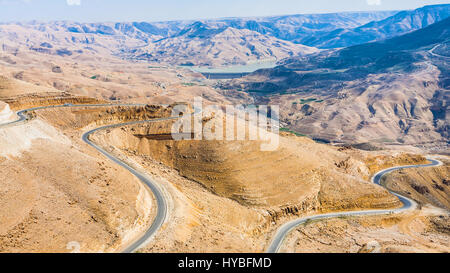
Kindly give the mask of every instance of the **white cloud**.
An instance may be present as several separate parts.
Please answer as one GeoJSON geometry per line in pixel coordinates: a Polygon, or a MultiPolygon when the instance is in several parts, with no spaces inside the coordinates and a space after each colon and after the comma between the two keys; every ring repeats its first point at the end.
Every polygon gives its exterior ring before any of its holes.
{"type": "Polygon", "coordinates": [[[67,4],[70,6],[80,6],[81,4],[81,0],[67,0],[67,4]]]}
{"type": "Polygon", "coordinates": [[[375,6],[374,5],[378,6],[382,4],[381,0],[367,0],[367,4],[371,6],[375,6]]]}

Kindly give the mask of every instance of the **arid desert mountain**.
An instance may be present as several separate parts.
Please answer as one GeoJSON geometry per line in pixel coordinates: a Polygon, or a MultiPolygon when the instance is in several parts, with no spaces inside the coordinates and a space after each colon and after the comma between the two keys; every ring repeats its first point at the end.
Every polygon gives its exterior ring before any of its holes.
{"type": "Polygon", "coordinates": [[[13,98],[23,97],[22,100],[29,101],[31,97],[50,93],[56,96],[67,94],[96,98],[100,100],[122,101],[130,101],[144,103],[168,104],[181,101],[193,101],[194,96],[202,96],[208,100],[216,102],[228,102],[228,99],[202,82],[203,76],[184,70],[179,70],[166,67],[149,67],[148,63],[136,64],[110,56],[82,54],[66,56],[43,54],[32,50],[20,49],[16,54],[9,51],[0,51],[0,70],[2,74],[0,78],[0,100],[7,102],[13,98]]]}
{"type": "MultiPolygon", "coordinates": [[[[80,242],[84,251],[118,251],[151,223],[153,200],[148,191],[129,173],[91,151],[81,142],[80,131],[74,134],[74,129],[61,130],[58,126],[65,123],[64,115],[59,115],[55,120],[56,126],[41,118],[34,119],[26,123],[2,128],[0,134],[1,153],[0,157],[2,184],[1,190],[0,229],[0,252],[62,252],[71,251],[66,247],[71,241],[80,242]]],[[[128,118],[141,119],[163,114],[148,108],[133,109],[134,114],[115,108],[106,108],[101,109],[87,109],[79,108],[75,111],[85,110],[84,114],[79,114],[80,120],[72,122],[68,127],[84,126],[101,122],[119,122],[128,118]],[[115,115],[107,112],[112,110],[117,111],[115,115]]],[[[85,103],[74,99],[72,103],[85,103]]]]}
{"type": "MultiPolygon", "coordinates": [[[[146,171],[157,179],[170,195],[174,203],[170,211],[172,219],[162,233],[145,251],[253,251],[263,251],[270,232],[279,221],[307,212],[346,209],[397,207],[399,200],[367,181],[372,171],[369,167],[370,155],[353,151],[357,156],[327,145],[318,144],[308,139],[287,135],[282,138],[282,149],[269,154],[262,153],[257,142],[227,142],[152,140],[146,136],[164,133],[171,128],[171,121],[121,127],[100,132],[92,139],[132,165],[141,164],[146,171]],[[235,241],[243,233],[251,243],[242,245],[235,241]],[[275,171],[284,167],[283,173],[275,171]],[[320,158],[328,154],[325,161],[320,158]],[[243,157],[247,163],[242,165],[243,157]]],[[[2,203],[0,233],[1,251],[12,252],[66,251],[67,243],[74,241],[81,242],[82,251],[118,251],[150,225],[155,208],[153,199],[134,177],[82,143],[81,136],[86,130],[103,125],[165,116],[169,113],[161,107],[88,107],[56,108],[37,111],[31,121],[2,129],[0,140],[2,146],[0,160],[2,177],[9,177],[2,181],[2,203]]],[[[422,157],[396,153],[395,157],[404,164],[424,162],[422,157]]],[[[28,107],[33,98],[28,101],[22,97],[15,105],[20,108],[28,107]],[[28,105],[20,106],[20,100],[28,105]]],[[[80,99],[68,97],[60,102],[87,103],[80,99]]],[[[383,156],[376,162],[387,162],[392,156],[383,156]]],[[[41,106],[42,98],[36,97],[36,106],[41,106]]],[[[50,96],[45,102],[52,103],[50,96]]]]}
{"type": "Polygon", "coordinates": [[[126,47],[134,47],[143,45],[143,41],[139,39],[118,33],[114,35],[96,31],[83,33],[71,32],[70,27],[66,23],[60,22],[45,24],[34,23],[24,24],[4,24],[0,25],[0,35],[2,38],[2,50],[14,53],[24,50],[30,50],[44,54],[68,57],[83,56],[83,58],[94,55],[101,57],[107,57],[112,55],[121,48],[126,47]]]}
{"type": "Polygon", "coordinates": [[[369,141],[417,144],[435,144],[440,141],[445,144],[448,140],[449,121],[448,116],[448,82],[449,74],[448,59],[450,55],[448,48],[450,19],[446,19],[423,29],[385,41],[356,46],[336,51],[327,51],[308,57],[283,60],[283,65],[273,69],[260,70],[245,78],[236,80],[227,87],[243,89],[253,95],[256,101],[267,101],[282,105],[282,118],[288,127],[300,133],[310,135],[315,138],[339,142],[365,142],[369,141]]]}
{"type": "Polygon", "coordinates": [[[304,55],[314,53],[318,51],[317,49],[296,44],[252,31],[244,29],[240,30],[235,28],[228,27],[222,28],[211,28],[201,22],[197,22],[187,27],[175,36],[159,40],[144,47],[133,50],[127,55],[126,51],[124,57],[128,59],[133,59],[144,60],[155,63],[160,62],[175,65],[186,64],[200,66],[211,66],[213,67],[231,65],[246,64],[250,62],[269,60],[280,60],[285,58],[304,55]]]}
{"type": "Polygon", "coordinates": [[[1,23],[0,31],[0,252],[70,252],[78,244],[81,252],[121,252],[138,242],[146,242],[133,249],[143,253],[230,252],[257,253],[267,251],[280,228],[291,221],[314,215],[384,209],[396,210],[407,207],[391,190],[415,200],[406,211],[385,215],[344,216],[324,221],[309,221],[287,233],[280,252],[368,252],[372,241],[378,240],[381,252],[449,252],[450,225],[449,92],[449,5],[436,5],[412,11],[362,12],[167,22],[89,23],[62,21],[55,22],[1,23]],[[250,115],[223,126],[227,132],[235,126],[247,136],[244,140],[174,140],[172,133],[176,115],[171,111],[178,105],[191,105],[200,96],[206,106],[218,106],[211,111],[194,111],[202,125],[212,125],[216,134],[226,116],[219,110],[231,105],[247,106],[260,105],[280,106],[280,127],[271,123],[270,129],[279,129],[279,144],[273,151],[261,150],[263,140],[249,140],[250,131],[257,128],[260,135],[278,136],[262,130],[269,122],[249,123],[250,115]],[[223,78],[216,79],[189,67],[196,66],[221,69],[252,66],[261,61],[277,61],[277,67],[248,73],[222,73],[223,78]],[[371,179],[377,173],[391,167],[428,164],[433,158],[433,166],[391,172],[376,184],[371,179]],[[16,111],[41,106],[27,114],[28,120],[11,124],[17,118],[16,111]]]}
{"type": "Polygon", "coordinates": [[[268,17],[232,18],[209,20],[205,20],[199,21],[211,27],[221,27],[219,28],[230,27],[240,29],[245,29],[258,32],[261,34],[272,36],[279,39],[290,41],[295,41],[296,39],[313,36],[319,33],[331,31],[338,29],[349,29],[357,27],[373,21],[381,20],[389,17],[397,13],[396,11],[378,11],[374,12],[347,12],[327,14],[310,14],[288,15],[268,17]]]}
{"type": "Polygon", "coordinates": [[[153,23],[141,22],[119,23],[93,23],[89,24],[65,21],[50,22],[8,23],[0,24],[0,34],[3,50],[13,52],[28,49],[45,54],[49,54],[78,59],[92,58],[93,55],[99,57],[118,56],[133,59],[158,60],[158,63],[165,62],[172,64],[177,64],[185,62],[187,57],[191,57],[195,60],[206,57],[205,63],[219,63],[224,64],[242,62],[269,57],[276,57],[280,59],[296,53],[307,53],[310,49],[300,45],[296,46],[288,42],[300,36],[311,35],[319,31],[330,31],[339,28],[353,28],[375,20],[385,19],[396,12],[362,12],[360,13],[344,13],[321,15],[296,15],[273,17],[240,18],[194,21],[157,22],[153,23]],[[208,35],[202,38],[198,36],[198,42],[190,41],[190,45],[184,47],[185,37],[181,37],[183,33],[192,33],[198,31],[198,25],[202,25],[209,29],[221,30],[227,32],[217,37],[217,47],[207,41],[208,35]],[[176,50],[185,48],[184,55],[176,50]],[[170,53],[180,53],[170,59],[170,53]],[[225,57],[226,61],[220,61],[220,57],[225,57]],[[234,61],[232,54],[238,55],[234,61]],[[272,53],[270,45],[274,46],[272,53]],[[243,50],[240,54],[237,49],[243,50]],[[226,42],[228,36],[230,43],[226,42]],[[215,54],[221,55],[214,58],[215,54]],[[205,50],[210,56],[206,56],[205,50]]]}
{"type": "MultiPolygon", "coordinates": [[[[171,127],[171,121],[125,126],[96,133],[91,139],[107,150],[155,179],[170,197],[169,220],[159,234],[141,252],[263,252],[277,226],[288,220],[309,213],[320,213],[332,211],[399,207],[399,201],[384,189],[369,182],[368,178],[380,169],[396,165],[424,164],[424,157],[395,152],[369,152],[320,144],[306,138],[283,133],[280,149],[271,153],[260,152],[259,142],[189,141],[157,140],[158,134],[164,135],[171,127]]],[[[67,251],[67,244],[73,241],[80,242],[82,252],[118,251],[151,224],[155,210],[155,202],[133,177],[81,142],[81,136],[86,130],[107,124],[165,116],[168,112],[160,107],[80,107],[40,110],[30,122],[6,129],[0,136],[3,145],[0,160],[2,176],[9,178],[2,181],[2,191],[11,193],[2,198],[0,230],[1,252],[18,252],[67,251]],[[60,161],[69,162],[61,167],[60,161]],[[26,176],[22,172],[31,174],[26,176]]],[[[446,249],[444,243],[436,239],[440,252],[446,249]]],[[[393,234],[393,239],[402,238],[402,234],[393,234]]]]}
{"type": "MultiPolygon", "coordinates": [[[[165,38],[158,36],[152,36],[145,39],[120,33],[106,34],[102,32],[73,33],[68,31],[58,23],[51,25],[38,26],[34,25],[23,26],[19,25],[0,25],[0,35],[2,39],[2,50],[15,55],[24,50],[29,50],[48,55],[52,55],[71,58],[76,60],[119,57],[131,60],[144,60],[152,63],[176,65],[188,63],[198,65],[218,65],[245,64],[251,61],[266,60],[280,60],[284,58],[317,52],[316,49],[296,44],[252,31],[244,29],[240,30],[231,27],[221,28],[211,28],[201,23],[194,23],[173,36],[165,38]]],[[[9,59],[3,59],[7,62],[14,62],[9,59]]]]}
{"type": "Polygon", "coordinates": [[[50,54],[82,60],[86,58],[107,58],[112,56],[161,64],[225,65],[240,64],[268,59],[277,61],[287,57],[307,54],[316,51],[310,47],[331,48],[348,46],[395,36],[424,27],[447,17],[449,13],[449,5],[439,5],[406,12],[371,12],[281,16],[275,17],[236,18],[212,20],[160,22],[152,23],[142,22],[120,23],[92,23],[88,24],[65,21],[50,22],[8,23],[0,24],[0,36],[2,40],[2,50],[14,53],[21,50],[28,49],[44,54],[50,54]]]}
{"type": "Polygon", "coordinates": [[[425,7],[410,11],[403,11],[384,19],[377,21],[375,20],[364,25],[353,28],[343,28],[323,33],[319,33],[313,36],[302,38],[294,42],[320,48],[339,48],[381,40],[397,36],[423,28],[447,18],[450,14],[450,5],[446,4],[444,5],[434,5],[425,7]]]}

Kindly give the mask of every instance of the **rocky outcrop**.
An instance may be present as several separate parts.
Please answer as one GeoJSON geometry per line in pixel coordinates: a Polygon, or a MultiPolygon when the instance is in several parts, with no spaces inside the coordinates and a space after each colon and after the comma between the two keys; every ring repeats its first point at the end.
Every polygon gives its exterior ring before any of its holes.
{"type": "Polygon", "coordinates": [[[4,103],[5,102],[0,101],[0,124],[6,122],[11,121],[14,116],[14,114],[11,110],[8,104],[4,103]]]}

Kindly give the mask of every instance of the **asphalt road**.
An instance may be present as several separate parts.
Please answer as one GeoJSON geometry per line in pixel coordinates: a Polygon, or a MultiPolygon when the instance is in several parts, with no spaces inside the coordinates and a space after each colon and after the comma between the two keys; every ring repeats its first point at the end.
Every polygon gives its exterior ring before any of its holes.
{"type": "MultiPolygon", "coordinates": [[[[160,228],[166,219],[167,213],[167,202],[162,192],[157,184],[149,178],[89,140],[89,136],[96,132],[107,129],[120,127],[129,125],[156,122],[176,119],[179,117],[171,117],[169,118],[163,118],[141,121],[136,121],[105,126],[97,128],[85,133],[82,137],[83,141],[97,150],[109,159],[127,170],[139,179],[145,186],[149,188],[156,198],[157,204],[157,214],[150,228],[146,231],[144,235],[134,242],[123,251],[125,253],[130,253],[134,252],[144,245],[160,228]]],[[[403,204],[402,208],[391,210],[371,210],[344,212],[324,214],[301,218],[287,223],[278,230],[267,251],[269,253],[274,253],[278,252],[286,236],[296,227],[309,221],[347,216],[380,215],[385,214],[400,213],[406,210],[416,207],[416,203],[412,200],[408,198],[392,192],[390,192],[398,197],[403,204]]],[[[93,107],[128,106],[144,106],[141,104],[100,104],[78,105],[67,104],[63,105],[38,107],[24,110],[17,112],[18,120],[0,124],[0,128],[24,122],[28,120],[27,112],[51,108],[74,107],[93,107]]],[[[432,167],[442,165],[442,162],[429,158],[430,164],[424,165],[415,165],[391,168],[381,171],[373,176],[372,182],[379,185],[383,176],[391,172],[402,169],[415,168],[432,167]]]]}
{"type": "Polygon", "coordinates": [[[168,205],[163,193],[156,182],[147,177],[142,173],[133,168],[129,165],[106,151],[91,141],[89,140],[89,136],[96,132],[107,129],[115,128],[129,125],[156,122],[177,119],[177,117],[171,117],[169,118],[164,118],[141,121],[130,122],[100,127],[85,133],[82,137],[83,141],[90,145],[115,163],[126,169],[141,181],[146,186],[150,189],[156,199],[157,207],[157,211],[155,219],[149,229],[138,240],[134,242],[123,251],[123,253],[131,253],[136,251],[147,243],[151,238],[162,226],[166,218],[168,205]]]}
{"type": "Polygon", "coordinates": [[[59,108],[80,107],[101,107],[122,106],[145,106],[145,104],[76,104],[78,105],[70,104],[63,104],[65,105],[60,105],[46,106],[31,108],[23,110],[17,112],[18,119],[14,121],[4,123],[0,124],[0,128],[9,126],[17,124],[22,122],[26,122],[28,119],[27,113],[38,110],[54,108],[59,108]]]}
{"type": "MultiPolygon", "coordinates": [[[[147,123],[163,121],[176,119],[179,117],[171,117],[167,118],[163,118],[141,121],[135,121],[105,126],[97,128],[83,134],[82,140],[89,145],[114,162],[127,170],[140,180],[153,194],[155,196],[157,204],[157,214],[151,226],[143,235],[124,250],[123,253],[131,253],[136,251],[146,243],[160,228],[166,219],[167,211],[167,202],[161,190],[156,182],[147,177],[142,173],[133,168],[126,163],[117,158],[89,140],[89,136],[96,132],[107,129],[120,127],[128,125],[147,123]]],[[[38,107],[24,110],[17,112],[18,119],[14,121],[8,122],[0,125],[0,128],[14,125],[25,122],[29,119],[27,113],[38,110],[52,108],[75,107],[100,107],[123,106],[145,106],[142,104],[100,104],[78,105],[67,104],[63,105],[38,107]]]]}
{"type": "Polygon", "coordinates": [[[440,44],[438,44],[435,46],[430,50],[428,52],[432,55],[436,57],[447,58],[447,59],[450,58],[450,57],[446,56],[444,56],[434,53],[435,50],[439,47],[448,42],[448,40],[446,40],[446,41],[440,44]]]}
{"type": "MultiPolygon", "coordinates": [[[[309,221],[341,217],[350,216],[360,216],[379,215],[399,213],[403,212],[406,210],[413,209],[417,206],[416,202],[406,197],[390,191],[390,193],[398,197],[403,204],[403,207],[398,209],[384,210],[370,210],[356,211],[333,213],[317,215],[301,218],[287,223],[279,228],[267,250],[268,253],[277,253],[282,245],[285,238],[294,228],[309,221]]],[[[381,186],[381,180],[383,176],[394,171],[403,169],[416,168],[433,167],[442,165],[442,162],[429,158],[427,159],[432,163],[424,165],[413,165],[409,166],[395,167],[380,171],[372,177],[372,182],[381,186]]]]}

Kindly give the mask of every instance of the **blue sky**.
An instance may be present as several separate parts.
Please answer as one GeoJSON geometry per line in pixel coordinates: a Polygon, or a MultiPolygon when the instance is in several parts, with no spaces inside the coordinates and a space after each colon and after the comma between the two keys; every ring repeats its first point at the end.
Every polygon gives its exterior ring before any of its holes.
{"type": "Polygon", "coordinates": [[[71,20],[85,22],[124,21],[157,21],[229,17],[260,16],[294,14],[322,13],[348,11],[381,10],[395,10],[412,9],[426,5],[435,4],[450,3],[450,0],[0,0],[0,22],[38,20],[42,21],[57,20],[71,20]]]}

